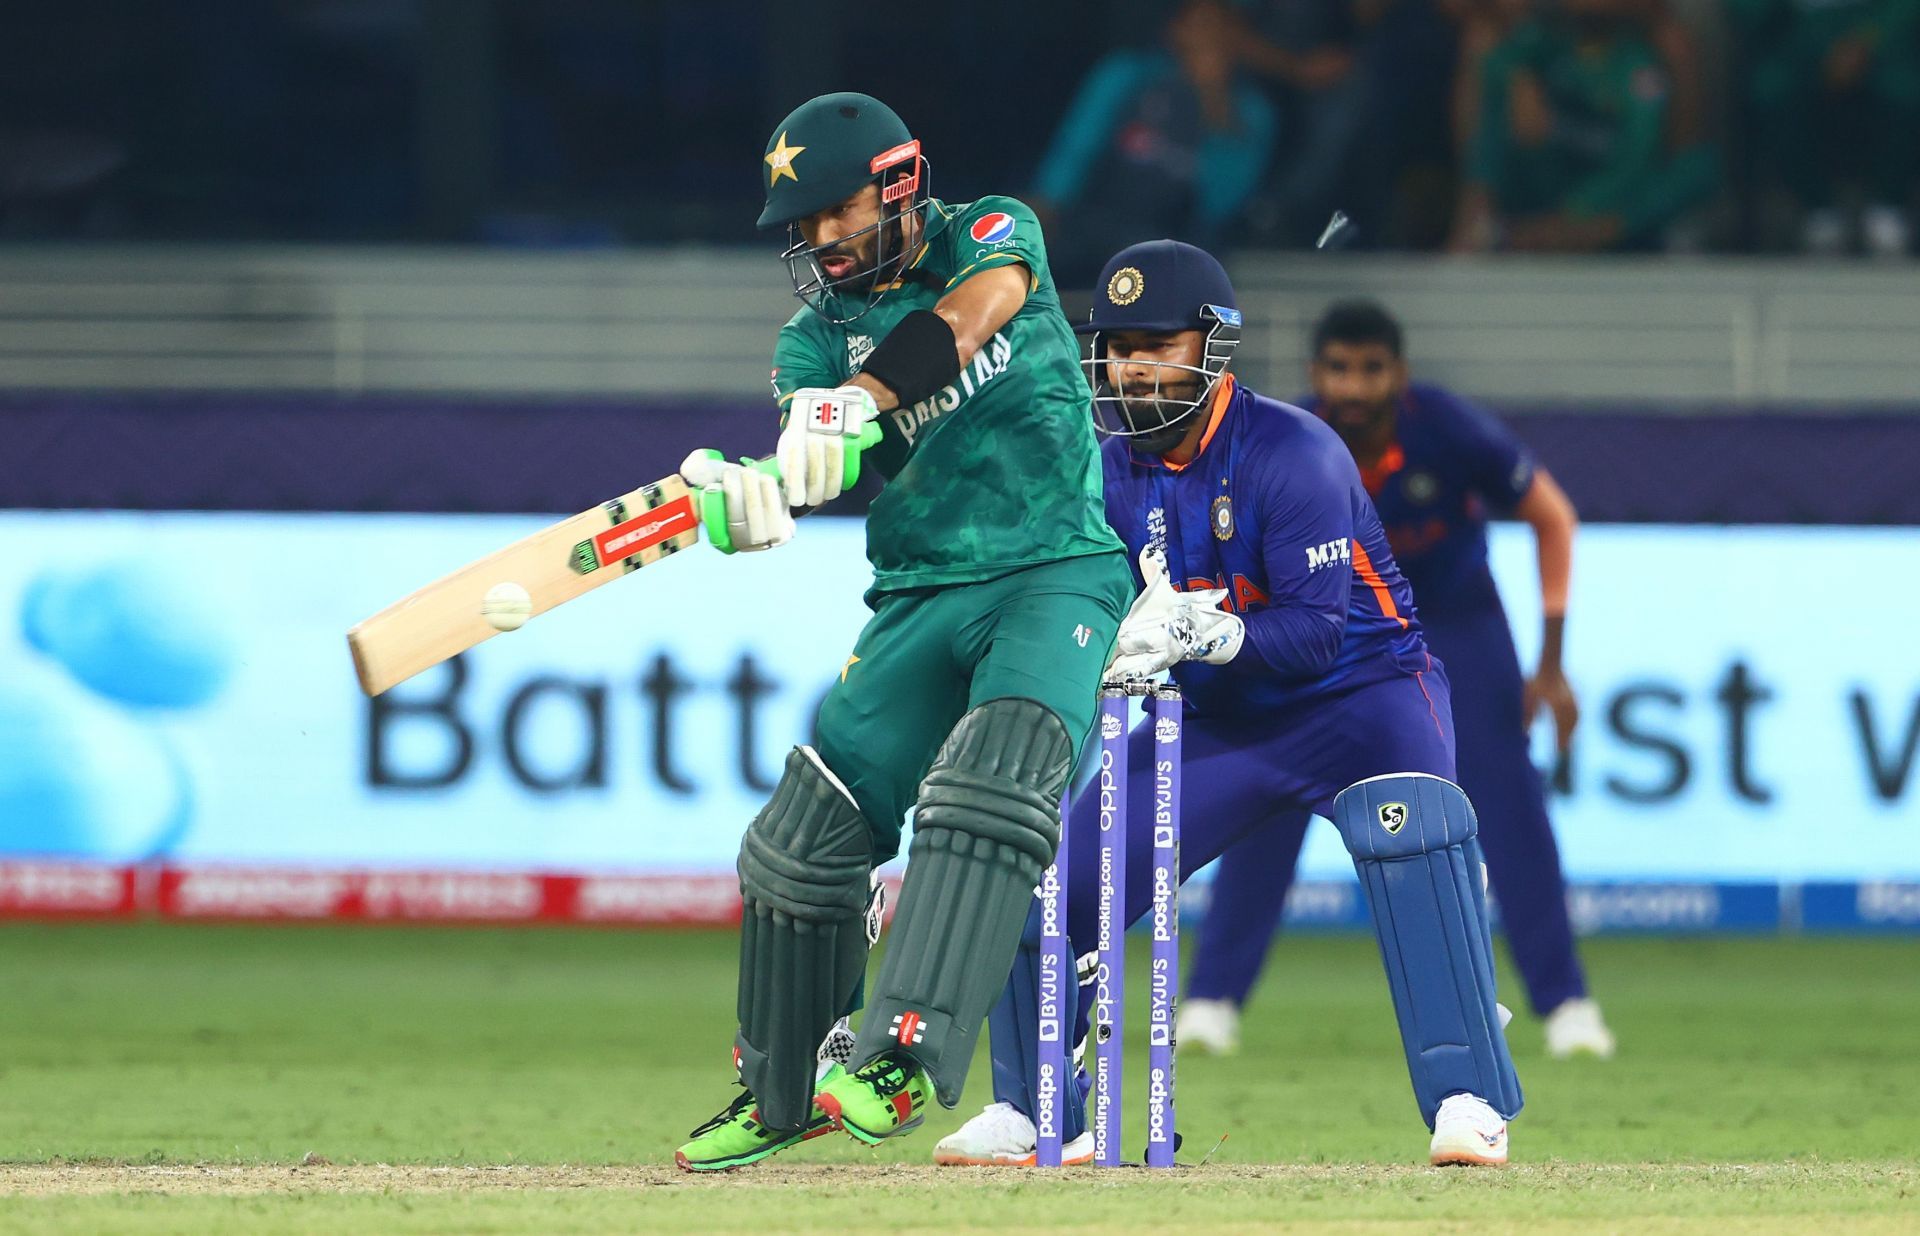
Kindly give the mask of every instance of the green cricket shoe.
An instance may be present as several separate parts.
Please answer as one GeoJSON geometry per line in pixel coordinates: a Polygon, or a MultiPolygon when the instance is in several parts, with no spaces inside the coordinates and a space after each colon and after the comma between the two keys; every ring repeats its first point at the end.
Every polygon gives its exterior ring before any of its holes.
{"type": "Polygon", "coordinates": [[[874,1145],[887,1138],[912,1131],[923,1123],[925,1112],[934,1099],[933,1087],[915,1062],[883,1055],[851,1073],[841,1072],[823,1082],[814,1096],[815,1107],[831,1119],[831,1123],[865,1144],[874,1145]]]}
{"type": "MultiPolygon", "coordinates": [[[[674,1152],[675,1165],[687,1172],[727,1171],[759,1162],[795,1144],[833,1132],[833,1122],[816,1108],[806,1126],[797,1130],[772,1130],[760,1121],[756,1098],[744,1088],[731,1104],[717,1115],[691,1132],[689,1141],[674,1152]]],[[[836,1065],[826,1076],[834,1079],[845,1071],[836,1065]]]]}

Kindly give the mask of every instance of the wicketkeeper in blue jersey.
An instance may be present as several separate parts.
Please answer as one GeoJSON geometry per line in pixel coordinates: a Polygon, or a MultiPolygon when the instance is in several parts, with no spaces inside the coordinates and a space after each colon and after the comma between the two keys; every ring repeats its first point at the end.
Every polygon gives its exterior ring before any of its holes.
{"type": "MultiPolygon", "coordinates": [[[[1232,287],[1220,263],[1200,249],[1168,240],[1123,249],[1102,271],[1089,323],[1095,410],[1103,434],[1106,517],[1138,563],[1141,592],[1121,628],[1109,677],[1144,678],[1170,671],[1184,693],[1183,859],[1195,870],[1247,835],[1297,826],[1315,811],[1334,819],[1353,857],[1375,919],[1419,1112],[1432,1130],[1432,1162],[1502,1164],[1508,1155],[1507,1123],[1523,1102],[1495,999],[1476,818],[1455,777],[1448,679],[1426,648],[1411,596],[1351,456],[1337,434],[1312,414],[1252,392],[1226,371],[1242,326],[1232,287]]],[[[939,1163],[1032,1163],[1035,1151],[1038,913],[1033,915],[1006,992],[990,1017],[996,1102],[935,1148],[939,1163]]],[[[1150,905],[1152,727],[1133,733],[1123,919],[1134,922],[1150,905]]],[[[1067,932],[1075,956],[1094,950],[1098,865],[1079,861],[1069,870],[1067,932]]],[[[1081,1087],[1070,1087],[1065,1114],[1066,1162],[1086,1162],[1092,1153],[1081,1087]]],[[[1084,795],[1070,813],[1070,845],[1095,853],[1099,804],[1084,795]]],[[[1082,987],[1073,1023],[1084,1036],[1089,993],[1082,987]]]]}
{"type": "MultiPolygon", "coordinates": [[[[1378,511],[1396,559],[1414,590],[1427,644],[1448,668],[1456,730],[1458,779],[1482,818],[1481,839],[1510,950],[1534,1012],[1543,1018],[1548,1054],[1612,1056],[1615,1041],[1588,989],[1569,922],[1561,864],[1547,809],[1544,784],[1529,755],[1528,726],[1539,709],[1551,712],[1561,752],[1567,751],[1578,719],[1577,703],[1560,661],[1577,516],[1569,499],[1523,444],[1494,417],[1443,387],[1410,381],[1400,324],[1378,303],[1351,300],[1330,307],[1313,331],[1308,407],[1345,440],[1378,511]],[[1530,526],[1536,540],[1543,625],[1540,656],[1532,676],[1524,678],[1488,560],[1488,513],[1509,513],[1530,526]]],[[[1239,1015],[1274,939],[1305,831],[1302,820],[1293,827],[1259,831],[1233,846],[1218,867],[1177,1030],[1182,1048],[1229,1053],[1237,1047],[1239,1015]]]]}

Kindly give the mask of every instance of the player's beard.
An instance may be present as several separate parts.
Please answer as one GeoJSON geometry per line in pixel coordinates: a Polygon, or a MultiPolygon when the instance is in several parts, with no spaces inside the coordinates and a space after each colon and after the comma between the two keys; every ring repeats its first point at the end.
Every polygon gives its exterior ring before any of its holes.
{"type": "Polygon", "coordinates": [[[876,230],[837,245],[816,255],[815,259],[835,295],[852,299],[870,298],[875,288],[882,263],[899,254],[904,246],[904,227],[901,219],[896,217],[885,222],[876,230]],[[846,257],[854,263],[845,273],[835,276],[828,272],[826,261],[836,257],[846,257]]]}
{"type": "Polygon", "coordinates": [[[1395,416],[1396,400],[1391,399],[1377,403],[1352,400],[1325,403],[1324,407],[1325,419],[1355,455],[1364,455],[1380,448],[1391,434],[1395,416]]]}
{"type": "Polygon", "coordinates": [[[1201,410],[1194,402],[1199,396],[1200,379],[1196,374],[1183,374],[1175,380],[1162,379],[1159,383],[1120,388],[1121,414],[1131,430],[1129,441],[1133,448],[1144,454],[1161,455],[1174,448],[1186,435],[1194,417],[1201,410]]]}

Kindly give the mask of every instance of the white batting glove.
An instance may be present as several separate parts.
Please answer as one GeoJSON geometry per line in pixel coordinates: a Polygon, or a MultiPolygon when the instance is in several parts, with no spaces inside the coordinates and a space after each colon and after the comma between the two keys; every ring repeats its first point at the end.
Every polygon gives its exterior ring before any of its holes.
{"type": "Polygon", "coordinates": [[[778,478],[749,466],[724,459],[716,450],[695,450],[684,460],[679,473],[688,484],[702,490],[721,492],[725,499],[727,530],[733,551],[752,552],[773,548],[792,539],[796,523],[783,502],[778,478]]]}
{"type": "Polygon", "coordinates": [[[1226,589],[1207,589],[1181,593],[1174,590],[1167,578],[1164,557],[1149,548],[1141,553],[1139,563],[1146,586],[1119,627],[1115,655],[1105,674],[1111,680],[1147,680],[1183,661],[1197,660],[1212,664],[1225,664],[1236,656],[1244,641],[1244,620],[1217,608],[1226,595],[1226,589]]]}
{"type": "Polygon", "coordinates": [[[859,436],[865,426],[879,417],[871,393],[858,385],[834,388],[800,388],[789,402],[786,426],[781,432],[775,453],[783,480],[789,507],[817,507],[839,496],[844,489],[845,439],[859,436]]]}

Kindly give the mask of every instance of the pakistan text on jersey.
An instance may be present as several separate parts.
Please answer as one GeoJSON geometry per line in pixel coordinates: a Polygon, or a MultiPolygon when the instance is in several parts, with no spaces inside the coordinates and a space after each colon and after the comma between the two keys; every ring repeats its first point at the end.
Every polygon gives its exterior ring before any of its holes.
{"type": "Polygon", "coordinates": [[[988,343],[979,349],[970,363],[963,368],[957,381],[909,408],[898,409],[889,414],[896,428],[911,447],[924,426],[951,411],[1008,368],[1013,350],[1010,342],[1003,333],[996,332],[988,343]]]}

